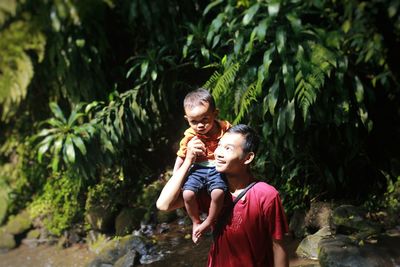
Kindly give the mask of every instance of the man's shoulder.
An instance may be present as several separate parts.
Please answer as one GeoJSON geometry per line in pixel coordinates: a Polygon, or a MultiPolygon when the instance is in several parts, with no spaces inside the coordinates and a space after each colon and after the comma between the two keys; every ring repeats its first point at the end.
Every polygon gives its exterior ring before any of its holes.
{"type": "Polygon", "coordinates": [[[253,187],[253,191],[255,195],[264,200],[271,201],[280,195],[279,194],[279,193],[275,187],[265,182],[261,181],[258,181],[253,187]]]}

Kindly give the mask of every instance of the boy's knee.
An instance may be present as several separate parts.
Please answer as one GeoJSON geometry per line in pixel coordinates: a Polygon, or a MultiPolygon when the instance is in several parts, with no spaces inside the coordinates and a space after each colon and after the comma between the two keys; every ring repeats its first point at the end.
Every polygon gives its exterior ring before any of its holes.
{"type": "Polygon", "coordinates": [[[185,201],[191,200],[195,199],[195,195],[196,195],[194,191],[188,190],[184,190],[183,193],[183,197],[185,201]]]}
{"type": "Polygon", "coordinates": [[[214,198],[219,198],[224,196],[224,191],[221,189],[215,189],[211,191],[211,197],[214,198]]]}

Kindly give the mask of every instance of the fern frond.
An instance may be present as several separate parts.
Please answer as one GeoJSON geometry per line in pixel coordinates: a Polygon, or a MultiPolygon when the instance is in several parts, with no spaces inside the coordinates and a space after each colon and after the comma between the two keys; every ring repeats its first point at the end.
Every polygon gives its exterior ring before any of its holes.
{"type": "Polygon", "coordinates": [[[240,63],[236,63],[231,65],[226,69],[222,75],[217,74],[212,76],[210,80],[214,78],[214,86],[210,88],[210,87],[207,88],[212,89],[212,94],[216,101],[223,95],[229,91],[230,87],[234,81],[237,73],[240,67],[240,63]]]}
{"type": "Polygon", "coordinates": [[[38,59],[42,60],[44,55],[45,43],[44,35],[39,32],[35,31],[26,23],[22,21],[18,21],[13,23],[6,29],[0,33],[0,104],[2,107],[2,116],[1,120],[6,121],[12,116],[14,111],[18,108],[19,104],[25,97],[31,80],[34,74],[34,70],[33,63],[26,51],[36,52],[38,59]]]}
{"type": "Polygon", "coordinates": [[[1,0],[0,3],[0,26],[2,26],[7,19],[15,14],[17,6],[17,1],[15,0],[1,0]]]}
{"type": "Polygon", "coordinates": [[[309,108],[316,100],[319,91],[324,85],[326,76],[329,76],[331,71],[336,65],[336,59],[335,54],[324,47],[320,45],[312,43],[310,46],[311,54],[310,64],[302,56],[298,58],[298,64],[296,65],[298,72],[295,79],[297,86],[295,92],[295,94],[298,105],[302,111],[303,119],[306,120],[309,108]]]}
{"type": "Polygon", "coordinates": [[[237,91],[236,98],[237,99],[236,104],[237,102],[236,108],[236,112],[238,113],[233,123],[236,124],[241,121],[241,120],[244,116],[248,110],[249,107],[252,101],[256,100],[257,94],[257,86],[258,82],[257,81],[252,83],[245,89],[243,93],[239,91],[237,91]]]}

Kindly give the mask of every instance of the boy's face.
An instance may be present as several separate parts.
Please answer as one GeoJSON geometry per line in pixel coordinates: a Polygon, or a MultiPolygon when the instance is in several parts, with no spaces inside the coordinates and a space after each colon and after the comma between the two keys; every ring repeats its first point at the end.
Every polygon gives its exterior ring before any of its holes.
{"type": "Polygon", "coordinates": [[[185,108],[185,118],[188,122],[191,128],[198,134],[205,135],[213,128],[215,119],[217,115],[217,110],[213,110],[210,107],[209,103],[203,103],[205,104],[194,106],[196,107],[190,108],[185,108]]]}

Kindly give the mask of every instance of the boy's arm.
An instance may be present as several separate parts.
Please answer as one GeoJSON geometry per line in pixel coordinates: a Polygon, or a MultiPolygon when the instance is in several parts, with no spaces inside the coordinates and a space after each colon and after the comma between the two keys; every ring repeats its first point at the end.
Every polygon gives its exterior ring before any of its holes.
{"type": "Polygon", "coordinates": [[[181,167],[184,161],[184,158],[177,156],[173,170],[173,174],[175,174],[177,170],[181,167]]]}
{"type": "Polygon", "coordinates": [[[181,166],[176,170],[172,176],[167,182],[162,190],[158,199],[156,203],[157,208],[161,210],[168,211],[176,209],[184,206],[183,198],[181,192],[181,188],[186,179],[186,175],[195,159],[196,155],[200,155],[204,154],[205,149],[204,145],[198,137],[194,137],[188,144],[186,156],[181,166]]]}

